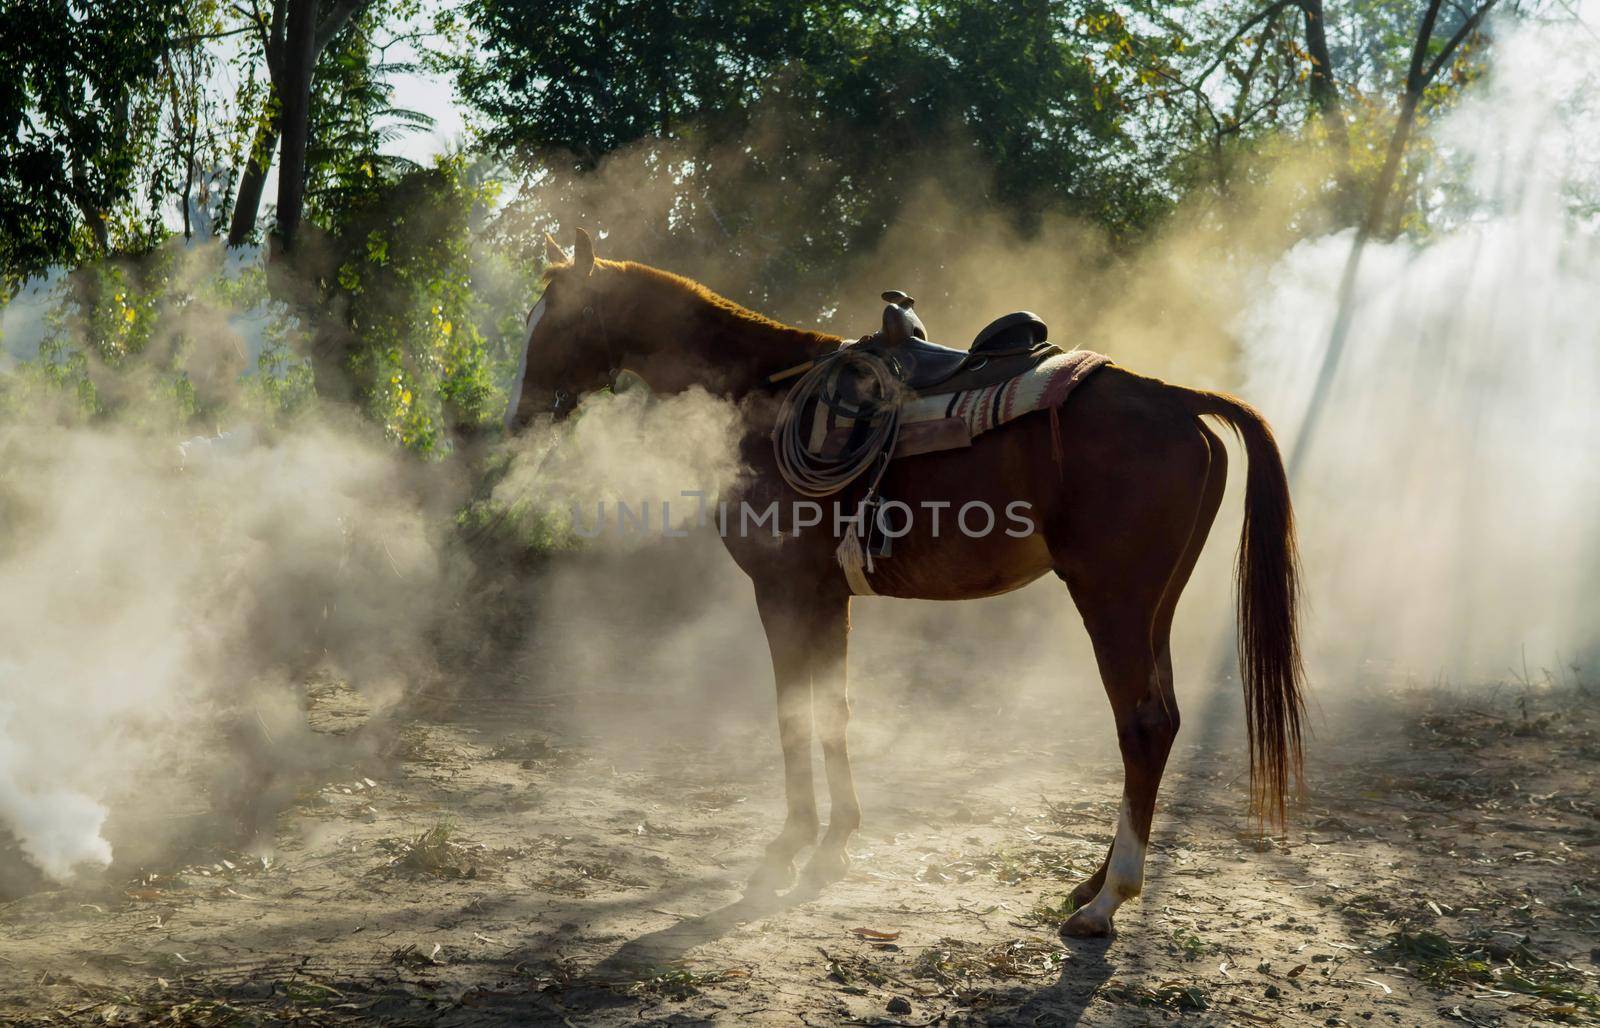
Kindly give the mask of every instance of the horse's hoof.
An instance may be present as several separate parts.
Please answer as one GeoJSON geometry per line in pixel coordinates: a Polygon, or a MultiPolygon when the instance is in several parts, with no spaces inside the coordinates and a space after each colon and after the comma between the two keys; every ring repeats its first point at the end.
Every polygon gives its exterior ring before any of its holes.
{"type": "Polygon", "coordinates": [[[1110,918],[1085,909],[1080,909],[1070,917],[1062,927],[1059,933],[1064,937],[1089,938],[1101,938],[1109,936],[1112,932],[1112,924],[1110,918]]]}
{"type": "Polygon", "coordinates": [[[774,895],[789,888],[795,880],[795,873],[792,863],[780,866],[769,864],[762,864],[748,882],[745,892],[747,896],[761,897],[774,895]]]}
{"type": "Polygon", "coordinates": [[[806,885],[815,889],[828,885],[843,879],[847,875],[850,864],[849,857],[842,848],[836,849],[824,847],[816,850],[808,862],[803,873],[803,880],[806,885]]]}

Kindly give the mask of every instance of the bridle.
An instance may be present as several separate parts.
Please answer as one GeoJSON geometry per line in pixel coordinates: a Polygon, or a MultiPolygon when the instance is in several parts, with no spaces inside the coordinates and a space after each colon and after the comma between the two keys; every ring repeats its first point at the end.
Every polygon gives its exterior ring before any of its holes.
{"type": "MultiPolygon", "coordinates": [[[[610,386],[614,388],[621,369],[613,348],[610,334],[602,314],[593,304],[587,304],[582,311],[582,316],[585,322],[593,321],[597,327],[607,360],[607,378],[610,386]]],[[[577,396],[558,386],[551,409],[552,414],[557,416],[570,404],[575,404],[577,396]]]]}

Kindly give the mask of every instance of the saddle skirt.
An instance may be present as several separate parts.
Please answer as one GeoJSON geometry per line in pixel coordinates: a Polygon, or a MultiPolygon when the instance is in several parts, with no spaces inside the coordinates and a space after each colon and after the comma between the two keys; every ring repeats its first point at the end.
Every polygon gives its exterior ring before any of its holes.
{"type": "MultiPolygon", "coordinates": [[[[969,446],[973,438],[1031,412],[1059,408],[1088,376],[1109,362],[1109,357],[1091,351],[1074,350],[1055,354],[1009,378],[975,387],[930,395],[909,394],[900,398],[900,431],[894,459],[969,446]]],[[[835,460],[848,446],[853,433],[876,413],[876,405],[868,399],[859,404],[817,402],[810,411],[806,448],[813,456],[835,460]]]]}

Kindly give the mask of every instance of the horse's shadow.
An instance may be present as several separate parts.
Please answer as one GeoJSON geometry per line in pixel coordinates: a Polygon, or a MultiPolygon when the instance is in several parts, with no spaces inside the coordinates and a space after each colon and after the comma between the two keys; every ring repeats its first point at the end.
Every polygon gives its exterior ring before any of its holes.
{"type": "MultiPolygon", "coordinates": [[[[719,940],[740,925],[796,907],[819,897],[820,890],[803,884],[782,895],[746,895],[719,908],[628,940],[593,968],[591,974],[600,979],[625,980],[669,966],[686,958],[693,949],[719,940]]],[[[1077,1024],[1099,987],[1111,978],[1116,969],[1107,957],[1114,939],[1066,939],[1067,956],[1063,960],[1059,979],[1048,986],[1019,986],[990,995],[993,1006],[985,1013],[989,1023],[1028,1023],[1077,1024]]]]}
{"type": "Polygon", "coordinates": [[[1060,977],[1049,987],[1019,988],[1000,1000],[1003,1007],[1008,999],[1017,1004],[1014,1008],[997,1012],[986,1020],[993,1024],[1047,1024],[1068,1026],[1078,1024],[1100,987],[1112,977],[1117,968],[1108,958],[1115,937],[1098,939],[1063,939],[1068,955],[1062,962],[1060,977]]]}
{"type": "Polygon", "coordinates": [[[746,894],[733,902],[699,916],[687,918],[671,926],[642,934],[627,942],[595,966],[592,973],[601,978],[624,978],[673,964],[683,959],[693,949],[720,939],[741,924],[785,910],[817,898],[819,890],[806,886],[798,886],[784,894],[746,894]]]}

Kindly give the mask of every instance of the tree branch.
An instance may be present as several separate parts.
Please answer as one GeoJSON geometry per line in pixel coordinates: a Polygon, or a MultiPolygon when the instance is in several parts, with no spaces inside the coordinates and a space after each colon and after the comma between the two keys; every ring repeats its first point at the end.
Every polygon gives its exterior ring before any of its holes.
{"type": "Polygon", "coordinates": [[[369,4],[371,0],[335,0],[332,6],[324,13],[315,30],[314,43],[314,52],[319,55],[350,19],[359,13],[369,4]]]}
{"type": "Polygon", "coordinates": [[[1423,83],[1423,89],[1433,80],[1443,65],[1464,40],[1473,33],[1489,12],[1496,5],[1497,0],[1486,0],[1478,10],[1465,21],[1447,43],[1426,71],[1423,83]]]}
{"type": "Polygon", "coordinates": [[[1431,41],[1434,28],[1443,0],[1430,0],[1418,29],[1406,78],[1408,96],[1420,95],[1426,84],[1422,77],[1427,48],[1431,41]]]}
{"type": "Polygon", "coordinates": [[[1225,41],[1221,44],[1215,58],[1194,80],[1197,85],[1203,83],[1225,60],[1234,45],[1238,42],[1254,27],[1264,21],[1274,17],[1290,7],[1300,7],[1300,0],[1275,0],[1275,2],[1262,9],[1246,21],[1225,41]]]}
{"type": "Polygon", "coordinates": [[[226,38],[254,31],[257,27],[253,25],[246,25],[238,28],[210,33],[192,35],[178,38],[171,41],[171,45],[176,47],[187,46],[196,43],[226,38]]]}
{"type": "Polygon", "coordinates": [[[273,0],[273,8],[267,40],[265,46],[265,56],[270,76],[276,80],[282,76],[283,71],[282,54],[284,46],[286,10],[288,0],[273,0]]]}

